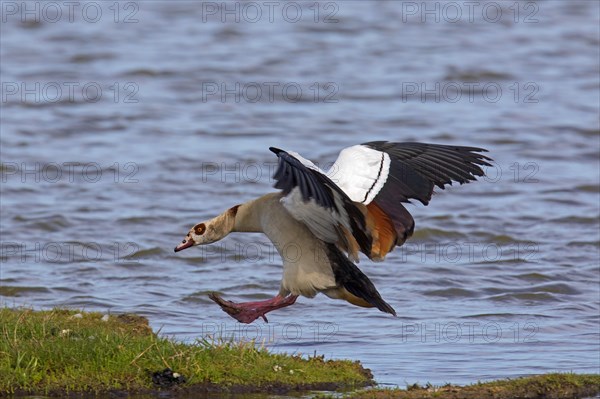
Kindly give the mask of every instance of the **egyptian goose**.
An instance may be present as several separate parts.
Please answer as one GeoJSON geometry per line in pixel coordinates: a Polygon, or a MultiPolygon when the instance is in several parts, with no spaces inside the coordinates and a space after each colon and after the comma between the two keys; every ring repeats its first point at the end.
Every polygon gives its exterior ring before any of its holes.
{"type": "Polygon", "coordinates": [[[278,157],[278,168],[274,174],[275,188],[281,190],[233,207],[212,219],[195,225],[176,248],[175,252],[197,245],[209,244],[220,240],[232,232],[263,232],[273,243],[283,260],[283,277],[278,295],[268,300],[239,303],[224,300],[215,293],[209,295],[224,311],[242,323],[250,323],[269,312],[293,304],[299,295],[311,298],[320,292],[332,298],[345,300],[354,305],[375,308],[396,316],[395,310],[384,301],[371,281],[356,265],[359,250],[373,261],[381,261],[396,246],[401,246],[414,231],[414,219],[401,203],[416,199],[426,206],[432,197],[434,185],[442,189],[453,182],[467,183],[485,174],[479,166],[488,166],[491,159],[480,153],[487,151],[481,148],[406,142],[400,143],[374,141],[343,149],[330,169],[326,172],[298,154],[270,147],[278,157]],[[301,248],[291,258],[286,258],[286,248],[301,248]]]}

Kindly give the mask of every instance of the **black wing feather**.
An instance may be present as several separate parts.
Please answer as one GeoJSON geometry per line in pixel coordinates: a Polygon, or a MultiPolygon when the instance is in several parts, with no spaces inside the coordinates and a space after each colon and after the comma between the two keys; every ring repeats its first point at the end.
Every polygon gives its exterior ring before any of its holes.
{"type": "MultiPolygon", "coordinates": [[[[330,180],[325,176],[304,166],[301,162],[286,152],[272,147],[269,149],[278,155],[280,161],[273,177],[276,181],[274,187],[282,190],[284,195],[288,195],[295,187],[299,188],[304,200],[308,201],[313,198],[317,204],[331,210],[334,206],[333,198],[323,187],[324,179],[330,180]]],[[[333,186],[337,187],[332,181],[333,186]]]]}
{"type": "Polygon", "coordinates": [[[431,198],[434,185],[442,189],[454,181],[461,184],[476,180],[476,176],[483,176],[484,172],[480,166],[490,166],[491,159],[480,153],[488,150],[474,147],[442,145],[411,142],[398,143],[382,141],[374,141],[361,144],[378,151],[385,152],[390,156],[390,168],[387,185],[392,185],[387,190],[383,189],[375,198],[375,202],[381,195],[392,196],[400,201],[407,202],[411,199],[415,199],[427,205],[431,198]]]}
{"type": "Polygon", "coordinates": [[[285,151],[270,146],[270,150],[278,156],[279,160],[278,168],[273,176],[276,181],[274,187],[282,190],[283,194],[288,195],[296,186],[300,191],[303,201],[308,202],[313,198],[317,205],[341,214],[341,210],[337,208],[334,195],[342,199],[342,205],[349,218],[350,232],[356,240],[362,252],[369,256],[371,252],[372,238],[367,232],[365,215],[341,188],[340,188],[328,177],[316,170],[309,168],[297,159],[285,151]]]}
{"type": "Polygon", "coordinates": [[[370,279],[353,263],[334,245],[329,244],[327,247],[327,254],[332,266],[336,281],[352,294],[363,299],[383,312],[389,313],[396,316],[395,310],[383,299],[370,279]]]}

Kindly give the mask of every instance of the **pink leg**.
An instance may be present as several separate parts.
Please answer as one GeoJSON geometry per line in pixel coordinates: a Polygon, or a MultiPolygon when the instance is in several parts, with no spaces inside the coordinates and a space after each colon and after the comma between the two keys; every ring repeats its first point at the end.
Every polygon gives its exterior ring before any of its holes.
{"type": "Polygon", "coordinates": [[[217,293],[210,293],[209,298],[218,304],[222,309],[224,311],[240,322],[248,324],[260,317],[262,317],[265,322],[268,322],[265,314],[271,311],[292,305],[298,297],[297,295],[289,295],[285,297],[278,295],[270,299],[261,301],[236,303],[222,299],[217,293]]]}

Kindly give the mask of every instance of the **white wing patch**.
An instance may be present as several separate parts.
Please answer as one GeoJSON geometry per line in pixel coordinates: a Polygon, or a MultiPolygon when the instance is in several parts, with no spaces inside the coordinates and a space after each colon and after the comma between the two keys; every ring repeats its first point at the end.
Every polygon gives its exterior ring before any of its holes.
{"type": "Polygon", "coordinates": [[[362,203],[366,205],[370,203],[384,186],[388,178],[390,163],[390,156],[386,153],[375,150],[362,145],[356,145],[343,149],[340,153],[336,161],[329,170],[326,175],[344,191],[352,201],[362,203]]]}

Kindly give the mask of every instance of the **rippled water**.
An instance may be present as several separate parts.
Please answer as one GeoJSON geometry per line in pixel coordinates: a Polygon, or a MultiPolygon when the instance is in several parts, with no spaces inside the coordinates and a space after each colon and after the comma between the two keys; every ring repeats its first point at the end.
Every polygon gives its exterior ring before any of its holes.
{"type": "Polygon", "coordinates": [[[361,360],[382,384],[469,382],[555,371],[599,372],[599,190],[599,3],[558,1],[505,3],[482,3],[472,10],[467,3],[431,3],[427,12],[420,2],[337,2],[301,3],[301,16],[295,6],[235,3],[208,3],[155,1],[123,3],[78,3],[72,13],[58,2],[60,14],[43,4],[14,2],[3,2],[1,31],[2,119],[1,126],[2,178],[1,215],[2,245],[0,292],[2,305],[43,307],[64,306],[111,312],[135,312],[148,316],[154,328],[185,341],[211,334],[263,340],[275,350],[361,360]],[[408,205],[418,227],[414,237],[380,264],[359,263],[398,313],[398,318],[319,296],[270,315],[268,324],[237,325],[206,297],[213,289],[234,300],[264,299],[277,292],[281,275],[280,258],[264,236],[236,234],[213,246],[174,254],[172,249],[193,224],[273,189],[270,175],[275,164],[269,146],[295,150],[325,166],[345,146],[376,139],[464,144],[486,147],[497,163],[480,182],[439,192],[429,206],[408,205]]]}

